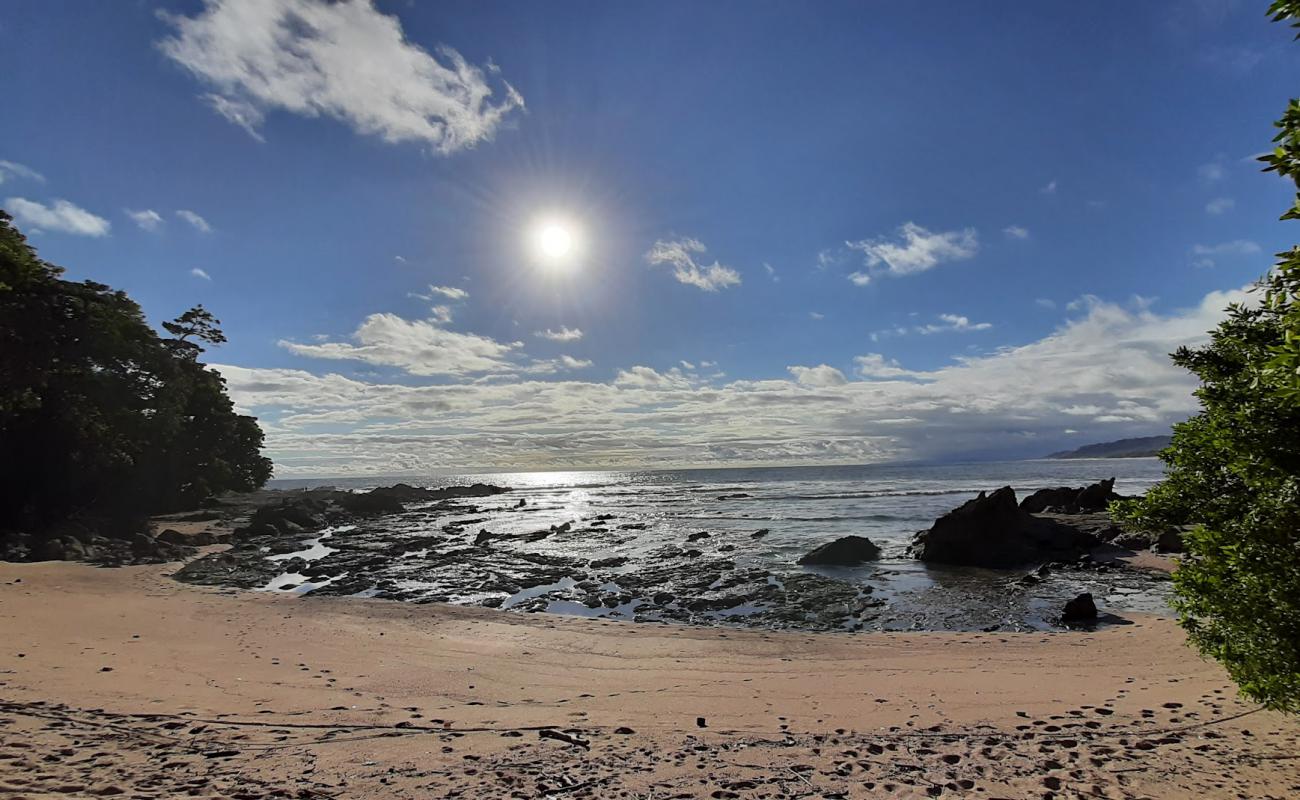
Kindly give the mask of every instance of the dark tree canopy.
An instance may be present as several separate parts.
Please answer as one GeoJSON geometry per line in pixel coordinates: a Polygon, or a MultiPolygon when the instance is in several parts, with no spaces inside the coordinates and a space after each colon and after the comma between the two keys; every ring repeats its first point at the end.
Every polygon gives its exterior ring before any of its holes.
{"type": "MultiPolygon", "coordinates": [[[[1167,465],[1167,478],[1142,499],[1121,504],[1114,510],[1135,527],[1151,529],[1171,525],[1197,525],[1185,540],[1186,555],[1174,575],[1175,603],[1192,644],[1224,665],[1245,695],[1277,710],[1300,712],[1300,247],[1278,254],[1278,263],[1262,283],[1263,302],[1256,307],[1233,306],[1207,346],[1175,352],[1174,361],[1199,376],[1201,413],[1175,427],[1172,445],[1160,455],[1167,465]]],[[[1300,101],[1292,100],[1278,125],[1277,149],[1261,158],[1267,169],[1300,184],[1300,101]]],[[[1300,0],[1278,0],[1269,9],[1274,19],[1300,27],[1300,0]]],[[[1281,219],[1300,220],[1300,191],[1295,205],[1281,219]]]]}
{"type": "Polygon", "coordinates": [[[198,306],[163,327],[176,338],[161,338],[127,294],[98,283],[64,281],[61,269],[40,259],[6,214],[0,210],[0,454],[0,528],[38,532],[72,515],[97,517],[122,532],[146,514],[188,508],[221,491],[249,491],[262,486],[271,474],[271,462],[260,454],[264,435],[254,418],[236,414],[221,376],[198,361],[203,346],[225,342],[216,318],[198,306]]]}

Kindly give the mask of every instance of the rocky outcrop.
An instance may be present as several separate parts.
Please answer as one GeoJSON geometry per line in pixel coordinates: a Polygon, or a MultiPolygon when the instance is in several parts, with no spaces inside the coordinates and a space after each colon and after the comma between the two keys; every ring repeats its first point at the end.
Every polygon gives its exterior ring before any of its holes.
{"type": "Polygon", "coordinates": [[[867,538],[852,535],[841,538],[817,548],[800,558],[797,563],[803,565],[828,565],[849,566],[878,559],[881,553],[881,549],[867,538]]]}
{"type": "Polygon", "coordinates": [[[1093,597],[1090,593],[1082,593],[1066,603],[1064,607],[1061,620],[1066,623],[1096,621],[1098,613],[1093,597]]]}
{"type": "Polygon", "coordinates": [[[1083,487],[1062,487],[1043,489],[1036,491],[1024,498],[1020,505],[1021,510],[1031,513],[1040,513],[1053,510],[1058,513],[1082,513],[1105,510],[1112,500],[1124,499],[1122,495],[1117,494],[1113,491],[1114,477],[1083,487]]]}
{"type": "Polygon", "coordinates": [[[1102,543],[1095,535],[1055,519],[1037,518],[1017,505],[1015,491],[1010,487],[1003,487],[990,494],[984,493],[941,517],[930,529],[917,534],[910,552],[922,562],[997,568],[1012,568],[1029,563],[1073,560],[1102,543]]]}

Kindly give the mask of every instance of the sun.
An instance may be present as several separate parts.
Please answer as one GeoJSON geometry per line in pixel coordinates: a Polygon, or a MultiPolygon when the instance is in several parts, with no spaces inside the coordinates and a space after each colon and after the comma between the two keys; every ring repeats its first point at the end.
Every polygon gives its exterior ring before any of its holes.
{"type": "Polygon", "coordinates": [[[566,256],[571,252],[573,244],[573,237],[568,229],[559,224],[551,223],[544,225],[537,233],[537,244],[542,255],[554,259],[560,259],[566,256]]]}
{"type": "Polygon", "coordinates": [[[529,237],[529,246],[535,260],[541,265],[548,268],[570,267],[576,263],[580,255],[581,245],[580,228],[569,219],[549,217],[533,224],[529,237]]]}

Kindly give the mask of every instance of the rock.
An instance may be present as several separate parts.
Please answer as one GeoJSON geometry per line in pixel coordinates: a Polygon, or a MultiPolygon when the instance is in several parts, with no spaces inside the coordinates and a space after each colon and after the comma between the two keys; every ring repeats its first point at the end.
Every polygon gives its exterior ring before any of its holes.
{"type": "Polygon", "coordinates": [[[746,493],[737,493],[733,494],[720,495],[717,499],[723,501],[739,499],[746,499],[751,497],[751,495],[746,493]]]}
{"type": "Polygon", "coordinates": [[[1114,538],[1111,543],[1118,547],[1133,550],[1142,550],[1150,548],[1153,544],[1152,539],[1152,535],[1148,532],[1139,532],[1123,532],[1114,538]]]}
{"type": "Polygon", "coordinates": [[[1113,477],[1085,487],[1076,498],[1075,505],[1082,511],[1105,509],[1111,500],[1122,499],[1120,495],[1116,494],[1113,490],[1115,478],[1113,477]]]}
{"type": "Polygon", "coordinates": [[[628,557],[615,556],[603,559],[593,560],[589,562],[588,567],[592,569],[613,568],[622,566],[628,562],[628,557]]]}
{"type": "Polygon", "coordinates": [[[134,534],[130,540],[130,547],[132,555],[138,558],[145,558],[156,555],[158,551],[158,543],[152,538],[144,534],[134,534]]]}
{"type": "Polygon", "coordinates": [[[1098,612],[1091,593],[1082,593],[1065,604],[1062,616],[1062,622],[1076,622],[1096,620],[1098,612]]]}
{"type": "Polygon", "coordinates": [[[175,529],[164,529],[161,533],[157,534],[156,539],[161,542],[172,544],[185,544],[189,543],[189,538],[175,529]]]}
{"type": "Polygon", "coordinates": [[[476,536],[474,542],[474,546],[485,546],[494,535],[486,529],[481,529],[476,536]]]}
{"type": "Polygon", "coordinates": [[[751,534],[750,538],[754,539],[758,539],[764,537],[770,533],[770,529],[760,529],[751,534]]]}
{"type": "Polygon", "coordinates": [[[1057,519],[1039,519],[1017,506],[1014,489],[1004,486],[989,495],[983,492],[977,497],[939,518],[930,529],[917,534],[910,551],[923,562],[995,568],[1011,568],[1034,562],[1061,560],[1073,561],[1080,555],[1101,543],[1099,539],[1087,531],[1064,523],[1057,519]]]}
{"type": "Polygon", "coordinates": [[[848,566],[878,559],[881,553],[880,548],[867,538],[852,535],[841,538],[817,548],[800,558],[797,563],[804,565],[839,565],[848,566]]]}
{"type": "Polygon", "coordinates": [[[477,483],[467,486],[453,486],[431,489],[400,483],[389,487],[379,487],[365,494],[371,496],[388,498],[402,503],[411,502],[438,501],[450,499],[491,496],[509,491],[508,488],[481,483],[477,483]]]}
{"type": "Polygon", "coordinates": [[[1042,513],[1053,509],[1063,513],[1075,513],[1105,510],[1110,501],[1124,498],[1113,491],[1115,478],[1110,478],[1085,487],[1061,487],[1038,490],[1023,499],[1020,505],[1021,510],[1031,513],[1042,513]]]}
{"type": "Polygon", "coordinates": [[[1051,508],[1067,508],[1073,504],[1082,488],[1059,487],[1037,490],[1023,499],[1020,504],[1021,509],[1031,513],[1041,513],[1051,508]]]}
{"type": "Polygon", "coordinates": [[[1153,549],[1163,553],[1183,553],[1184,551],[1182,532],[1176,529],[1170,529],[1161,533],[1156,537],[1153,549]]]}
{"type": "Polygon", "coordinates": [[[693,542],[710,537],[710,533],[703,531],[690,534],[686,537],[688,542],[693,542]]]}
{"type": "Polygon", "coordinates": [[[340,493],[335,502],[342,508],[350,513],[364,516],[398,514],[405,510],[404,505],[397,497],[381,493],[375,494],[381,490],[374,490],[366,493],[340,493]]]}

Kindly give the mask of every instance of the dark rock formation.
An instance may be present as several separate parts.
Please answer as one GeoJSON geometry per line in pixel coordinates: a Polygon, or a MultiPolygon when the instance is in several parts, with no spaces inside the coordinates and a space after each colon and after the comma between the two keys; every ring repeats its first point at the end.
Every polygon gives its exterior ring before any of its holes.
{"type": "Polygon", "coordinates": [[[1182,532],[1176,529],[1169,529],[1159,534],[1156,538],[1153,549],[1163,553],[1184,553],[1184,548],[1182,532]]]}
{"type": "Polygon", "coordinates": [[[1105,510],[1110,501],[1124,498],[1113,491],[1114,477],[1088,486],[1078,488],[1062,487],[1039,490],[1024,498],[1019,507],[1023,510],[1032,513],[1041,513],[1052,509],[1061,513],[1081,513],[1105,510]]]}
{"type": "Polygon", "coordinates": [[[1063,610],[1062,623],[1095,621],[1098,614],[1092,595],[1088,593],[1082,593],[1066,603],[1063,610]]]}
{"type": "Polygon", "coordinates": [[[855,536],[847,536],[821,546],[801,557],[797,563],[804,565],[835,565],[848,566],[878,559],[881,552],[879,547],[865,537],[855,536]]]}
{"type": "Polygon", "coordinates": [[[996,568],[1011,568],[1033,562],[1072,560],[1101,543],[1095,535],[1055,519],[1037,518],[1018,506],[1012,487],[1004,487],[988,495],[984,493],[941,517],[930,529],[917,534],[912,547],[914,556],[924,562],[996,568]]]}

